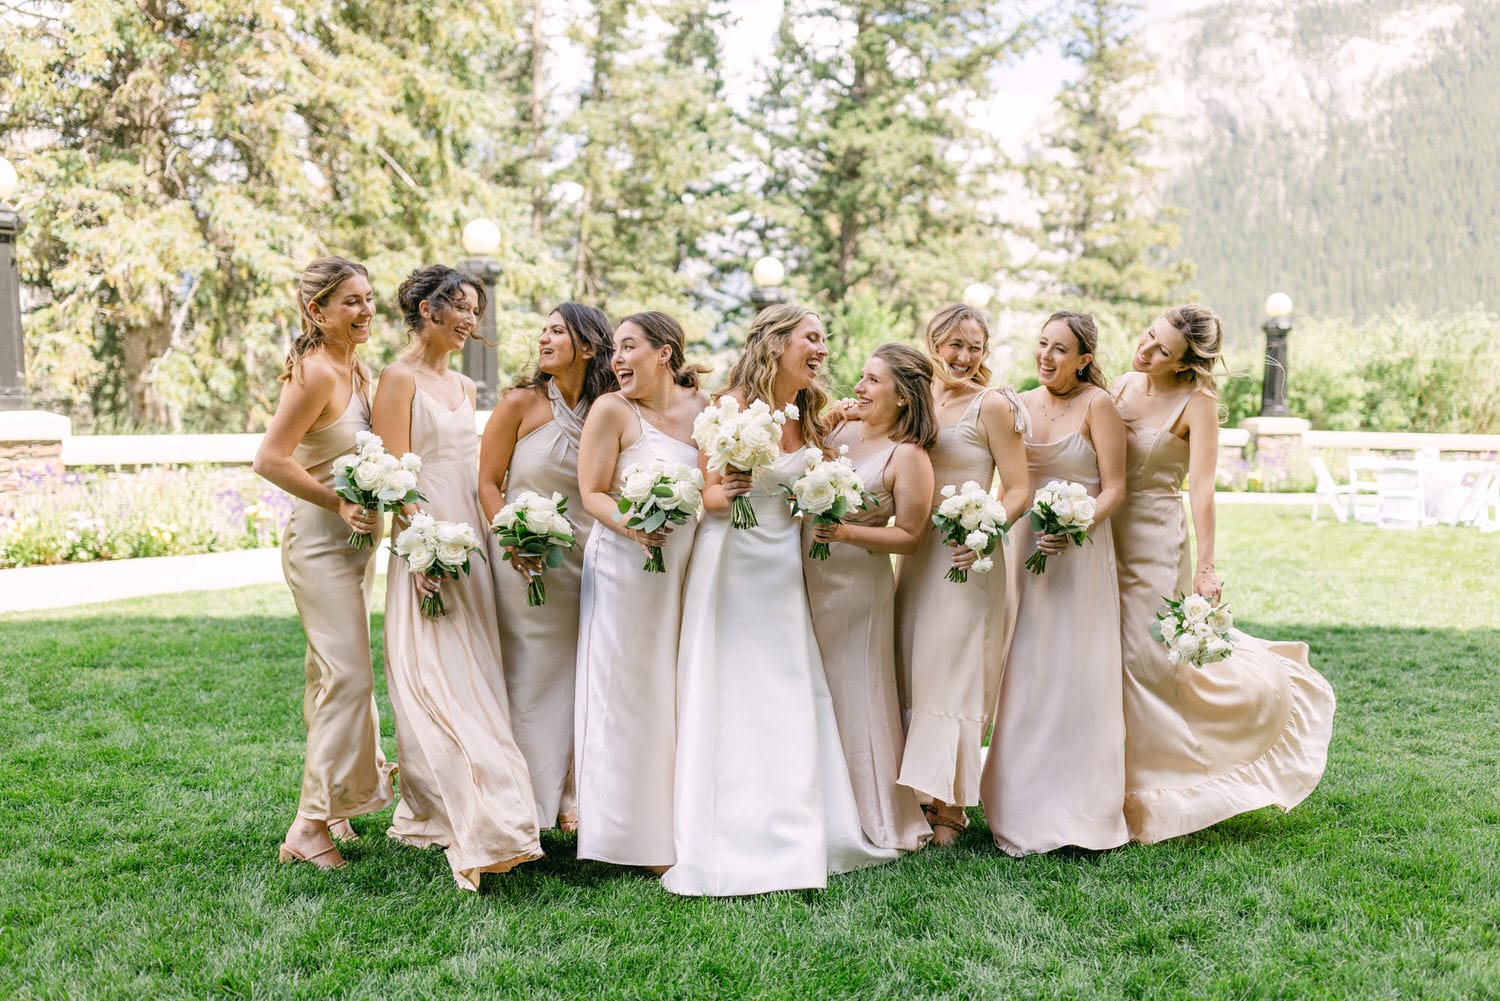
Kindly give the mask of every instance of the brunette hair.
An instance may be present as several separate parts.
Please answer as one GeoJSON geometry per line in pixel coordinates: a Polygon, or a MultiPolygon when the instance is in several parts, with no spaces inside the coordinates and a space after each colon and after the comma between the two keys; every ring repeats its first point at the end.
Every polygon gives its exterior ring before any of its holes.
{"type": "Polygon", "coordinates": [[[483,284],[477,277],[441,264],[434,264],[413,271],[400,285],[397,292],[397,301],[409,334],[414,336],[420,332],[426,321],[421,312],[420,305],[425,300],[433,310],[454,305],[462,289],[467,285],[475,291],[477,303],[476,318],[483,315],[488,305],[486,292],[483,284]]]}
{"type": "MultiPolygon", "coordinates": [[[[594,353],[588,359],[580,400],[588,405],[619,387],[611,366],[613,351],[613,329],[606,314],[597,308],[574,302],[564,302],[548,313],[556,312],[562,317],[564,326],[576,352],[580,354],[585,346],[592,348],[594,353]]],[[[553,376],[538,367],[518,381],[513,388],[544,389],[553,376]]]]}
{"type": "MultiPolygon", "coordinates": [[[[730,370],[727,383],[720,396],[738,391],[744,394],[746,404],[761,399],[771,406],[775,406],[774,387],[779,364],[779,356],[793,330],[808,316],[815,315],[812,310],[790,303],[768,306],[758,313],[751,322],[743,351],[730,370]]],[[[793,401],[798,408],[805,442],[819,450],[824,448],[824,431],[819,417],[831,398],[828,392],[816,378],[811,385],[799,391],[793,401]]]]}
{"type": "Polygon", "coordinates": [[[932,363],[923,353],[908,345],[894,342],[880,345],[871,356],[880,359],[890,370],[899,402],[903,403],[890,436],[898,442],[912,442],[929,451],[937,440],[938,424],[931,389],[934,371],[932,363]]]}
{"type": "Polygon", "coordinates": [[[965,304],[957,303],[943,307],[929,321],[925,329],[924,348],[936,375],[949,385],[959,385],[971,382],[983,386],[988,385],[993,375],[987,364],[987,360],[990,331],[983,312],[965,304]],[[971,322],[977,325],[983,336],[984,345],[983,354],[973,374],[966,380],[958,381],[938,352],[938,348],[942,341],[961,325],[971,322]]]}
{"type": "Polygon", "coordinates": [[[685,363],[685,334],[679,323],[668,314],[658,311],[647,311],[628,315],[620,324],[632,323],[641,330],[650,344],[656,348],[666,347],[670,349],[668,364],[675,384],[692,389],[699,388],[700,376],[712,370],[705,366],[685,363]]]}
{"type": "MultiPolygon", "coordinates": [[[[1080,354],[1096,355],[1098,339],[1097,324],[1091,315],[1077,312],[1062,310],[1053,313],[1043,325],[1043,329],[1055,321],[1063,321],[1078,342],[1080,354]]],[[[1106,383],[1096,358],[1091,358],[1090,362],[1078,372],[1079,382],[1092,384],[1106,389],[1106,383]]]]}
{"type": "Polygon", "coordinates": [[[1216,381],[1215,366],[1224,367],[1222,323],[1216,314],[1207,307],[1194,302],[1168,308],[1161,316],[1183,335],[1186,347],[1181,361],[1188,369],[1177,373],[1177,379],[1216,394],[1216,381]]]}
{"type": "MultiPolygon", "coordinates": [[[[357,275],[368,279],[368,272],[364,266],[341,257],[334,256],[315,259],[306,266],[299,279],[297,294],[300,332],[292,341],[279,381],[285,382],[300,376],[301,361],[307,354],[325,343],[325,332],[313,317],[310,308],[313,304],[325,305],[339,287],[349,278],[357,275]]],[[[362,362],[356,358],[354,363],[353,384],[355,392],[365,395],[369,382],[368,374],[362,362]]]]}

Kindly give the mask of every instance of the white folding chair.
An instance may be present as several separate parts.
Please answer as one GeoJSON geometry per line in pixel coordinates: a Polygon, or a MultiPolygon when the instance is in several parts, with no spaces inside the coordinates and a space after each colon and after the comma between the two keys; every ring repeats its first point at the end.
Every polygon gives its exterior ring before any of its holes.
{"type": "Polygon", "coordinates": [[[1453,508],[1447,523],[1453,526],[1479,524],[1484,513],[1486,500],[1500,468],[1491,463],[1477,461],[1462,463],[1462,472],[1455,490],[1463,496],[1453,508]]]}
{"type": "Polygon", "coordinates": [[[1325,503],[1329,506],[1338,522],[1343,523],[1349,518],[1348,506],[1352,506],[1353,490],[1350,484],[1340,485],[1335,481],[1324,458],[1315,456],[1310,460],[1316,479],[1316,490],[1312,515],[1313,520],[1318,520],[1321,507],[1325,503]]]}
{"type": "Polygon", "coordinates": [[[1376,471],[1376,522],[1382,528],[1417,528],[1423,525],[1425,498],[1421,465],[1415,462],[1387,462],[1376,471]]]}
{"type": "Polygon", "coordinates": [[[1378,521],[1377,473],[1388,461],[1377,456],[1352,455],[1347,458],[1349,481],[1347,488],[1349,500],[1349,515],[1355,521],[1373,523],[1378,521]]]}

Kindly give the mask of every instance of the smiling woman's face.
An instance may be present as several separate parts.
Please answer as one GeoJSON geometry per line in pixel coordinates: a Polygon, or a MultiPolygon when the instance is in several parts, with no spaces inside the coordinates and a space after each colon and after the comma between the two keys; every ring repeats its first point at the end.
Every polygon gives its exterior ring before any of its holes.
{"type": "Polygon", "coordinates": [[[808,313],[788,335],[778,361],[778,368],[798,390],[813,384],[823,363],[828,355],[822,322],[816,314],[808,313]]]}

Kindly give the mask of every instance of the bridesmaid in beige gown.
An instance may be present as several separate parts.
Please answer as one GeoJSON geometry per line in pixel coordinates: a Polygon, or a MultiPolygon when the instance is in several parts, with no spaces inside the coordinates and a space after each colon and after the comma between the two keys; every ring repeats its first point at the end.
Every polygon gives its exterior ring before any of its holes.
{"type": "Polygon", "coordinates": [[[615,331],[612,362],[621,390],[600,398],[591,410],[579,448],[579,482],[584,504],[596,521],[585,554],[581,596],[574,754],[579,818],[577,857],[664,871],[675,862],[673,823],[677,652],[684,579],[697,526],[696,519],[649,534],[624,525],[616,507],[625,469],[636,463],[697,468],[697,449],[691,438],[694,420],[709,402],[698,388],[699,368],[685,364],[683,328],[663,312],[647,312],[626,317],[615,331]],[[665,573],[649,573],[641,568],[651,545],[662,547],[665,573]]]}
{"type": "Polygon", "coordinates": [[[487,421],[480,448],[479,495],[486,518],[493,518],[510,497],[532,490],[547,497],[556,492],[568,497],[567,517],[574,524],[578,545],[567,552],[563,566],[546,571],[547,602],[539,607],[526,606],[528,575],[543,570],[538,562],[521,559],[494,562],[489,566],[497,595],[500,638],[515,737],[529,765],[539,827],[572,830],[577,826],[573,797],[573,727],[580,582],[584,550],[595,519],[583,506],[577,480],[577,449],[587,413],[594,400],[618,387],[610,366],[613,333],[607,317],[596,308],[565,302],[548,316],[540,338],[537,370],[502,397],[487,421]]]}
{"type": "Polygon", "coordinates": [[[1065,536],[1036,536],[1027,519],[1014,525],[1009,555],[1016,606],[1015,624],[1001,682],[993,732],[981,782],[984,810],[996,845],[1016,857],[1070,846],[1099,850],[1120,846],[1129,839],[1124,820],[1124,731],[1119,664],[1118,595],[1113,541],[1106,521],[1125,497],[1125,430],[1093,362],[1098,333],[1092,319],[1084,314],[1059,312],[1045,323],[1035,350],[1040,387],[1021,396],[1032,426],[1026,445],[1032,483],[1039,488],[1054,479],[1082,483],[1098,503],[1088,542],[1076,549],[1065,536]],[[1031,574],[1022,564],[1037,549],[1049,556],[1044,574],[1031,574]]]}
{"type": "Polygon", "coordinates": [[[1130,373],[1118,380],[1114,393],[1127,425],[1128,498],[1111,519],[1119,569],[1124,678],[1126,817],[1132,839],[1150,843],[1200,830],[1236,814],[1272,804],[1287,811],[1313,791],[1325,768],[1336,699],[1326,680],[1310,666],[1305,643],[1270,643],[1233,631],[1234,652],[1228,658],[1199,668],[1168,663],[1164,646],[1152,640],[1148,631],[1166,597],[1195,592],[1217,602],[1221,589],[1214,567],[1214,490],[1218,445],[1218,405],[1212,368],[1222,358],[1222,327],[1212,311],[1196,303],[1169,309],[1140,337],[1130,373]],[[1185,475],[1189,482],[1198,557],[1194,568],[1180,492],[1185,475]]]}
{"type": "MultiPolygon", "coordinates": [[[[954,561],[970,566],[976,557],[965,548],[949,549],[929,523],[915,553],[900,559],[895,598],[898,680],[907,733],[899,781],[928,801],[935,845],[951,845],[967,826],[966,807],[978,804],[981,751],[1004,651],[1006,549],[998,546],[992,555],[996,569],[959,584],[944,579],[954,561]]],[[[935,372],[932,389],[939,429],[930,454],[935,478],[929,511],[941,500],[936,491],[971,480],[987,486],[1000,476],[1000,498],[1010,520],[1025,511],[1030,495],[1022,433],[1024,413],[1011,389],[987,387],[991,374],[985,362],[990,332],[982,312],[964,305],[950,305],[936,314],[927,326],[925,344],[935,372]]]]}
{"type": "MultiPolygon", "coordinates": [[[[478,555],[473,556],[470,575],[444,582],[413,572],[392,552],[388,571],[385,632],[386,677],[396,719],[401,796],[388,835],[413,847],[443,846],[455,881],[462,890],[478,891],[482,873],[503,871],[542,856],[527,765],[512,737],[497,632],[493,583],[478,555]],[[447,615],[433,619],[421,614],[420,599],[441,587],[447,615]]],[[[440,521],[468,522],[486,543],[483,555],[492,562],[500,557],[480,509],[477,494],[473,382],[449,368],[449,359],[475,333],[485,296],[476,279],[438,264],[415,271],[399,288],[399,303],[414,340],[411,349],[381,373],[374,405],[374,427],[392,453],[414,450],[422,459],[418,488],[426,498],[422,509],[440,521]]],[[[417,507],[410,506],[397,521],[396,531],[417,507]]]]}
{"type": "Polygon", "coordinates": [[[392,803],[390,767],[381,755],[370,652],[369,603],[375,546],[359,548],[347,544],[350,531],[379,537],[381,519],[334,493],[331,461],[354,450],[356,432],[369,430],[368,377],[355,352],[368,338],[375,307],[365,267],[339,257],[314,260],[301,275],[298,297],[302,331],[293,343],[282,378],[285,384],[275,413],[254,459],[254,471],[297,498],[281,546],[283,569],[307,637],[303,712],[307,742],[297,815],[280,849],[280,861],[303,860],[325,869],[345,864],[331,837],[354,838],[347,818],[381,810],[392,803]]]}
{"type": "Polygon", "coordinates": [[[929,531],[933,476],[928,450],[938,437],[931,395],[932,365],[921,353],[906,345],[886,344],[877,349],[866,363],[852,400],[841,408],[846,420],[826,440],[830,451],[843,447],[876,506],[848,516],[842,524],[814,525],[810,518],[804,525],[804,571],[813,626],[833,702],[834,713],[864,834],[877,847],[914,851],[931,839],[932,831],[912,790],[897,783],[905,741],[896,681],[894,597],[895,583],[891,555],[911,555],[929,531]],[[831,544],[827,560],[811,559],[806,553],[815,540],[831,544]]]}

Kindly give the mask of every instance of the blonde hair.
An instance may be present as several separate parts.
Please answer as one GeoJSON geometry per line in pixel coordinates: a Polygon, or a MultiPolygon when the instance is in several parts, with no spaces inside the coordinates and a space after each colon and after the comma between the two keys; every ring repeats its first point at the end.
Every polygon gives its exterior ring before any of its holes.
{"type": "Polygon", "coordinates": [[[985,315],[979,310],[959,302],[943,307],[930,319],[926,327],[924,341],[925,352],[932,364],[937,378],[951,386],[959,386],[973,383],[983,386],[990,384],[993,374],[987,363],[990,332],[985,315]],[[938,352],[938,347],[948,336],[965,323],[972,322],[978,327],[983,337],[983,352],[976,370],[967,380],[959,380],[953,375],[946,362],[938,352]]]}
{"type": "Polygon", "coordinates": [[[1188,368],[1175,374],[1182,383],[1190,383],[1215,395],[1217,387],[1215,367],[1225,368],[1223,349],[1223,334],[1221,321],[1211,309],[1198,303],[1188,303],[1166,309],[1161,316],[1184,336],[1185,350],[1180,362],[1188,368]]]}
{"type": "MultiPolygon", "coordinates": [[[[727,384],[719,396],[741,392],[747,404],[759,399],[774,407],[776,403],[774,389],[779,366],[779,357],[791,334],[804,318],[814,314],[812,310],[792,304],[778,304],[762,310],[752,320],[743,351],[729,372],[727,384]]],[[[824,447],[824,431],[819,417],[831,398],[829,393],[816,379],[810,386],[798,391],[793,401],[799,410],[804,441],[821,451],[824,447]]]]}
{"type": "MultiPolygon", "coordinates": [[[[310,309],[313,304],[323,305],[346,280],[356,275],[368,278],[368,272],[364,266],[340,257],[325,257],[313,260],[303,271],[298,284],[297,299],[301,331],[291,344],[279,381],[285,382],[300,376],[301,362],[308,353],[324,345],[327,335],[314,319],[310,309]]],[[[353,386],[355,392],[365,395],[369,380],[365,365],[356,357],[354,361],[353,386]]]]}

